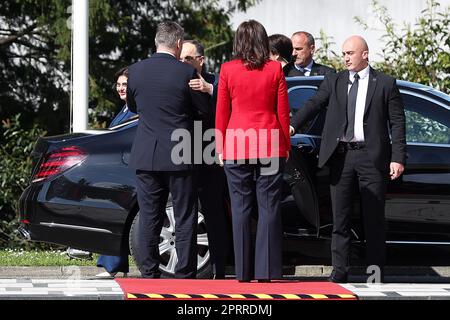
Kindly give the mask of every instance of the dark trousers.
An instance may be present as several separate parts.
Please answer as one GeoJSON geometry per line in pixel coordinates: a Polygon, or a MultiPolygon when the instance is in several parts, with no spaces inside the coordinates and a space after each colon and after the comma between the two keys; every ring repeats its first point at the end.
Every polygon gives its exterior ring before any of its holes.
{"type": "Polygon", "coordinates": [[[282,228],[281,209],[282,177],[285,159],[281,158],[277,160],[279,164],[278,168],[271,174],[261,174],[264,167],[261,163],[255,164],[237,164],[226,161],[225,170],[227,176],[231,203],[236,276],[238,280],[265,279],[282,279],[282,228]],[[255,249],[252,249],[251,218],[255,203],[255,197],[254,192],[256,192],[258,215],[255,249]]]}
{"type": "Polygon", "coordinates": [[[128,254],[124,254],[126,255],[118,256],[114,256],[100,255],[98,258],[97,263],[97,267],[103,267],[107,272],[112,273],[120,272],[127,273],[129,272],[129,269],[128,254]]]}
{"type": "Polygon", "coordinates": [[[207,230],[208,239],[211,261],[215,278],[225,278],[225,269],[228,252],[229,237],[228,228],[228,221],[226,216],[225,205],[226,178],[223,168],[217,165],[201,165],[199,172],[199,198],[202,212],[204,216],[207,230]]]}
{"type": "Polygon", "coordinates": [[[333,269],[336,277],[346,276],[348,271],[349,250],[351,242],[350,231],[350,219],[353,212],[353,202],[354,190],[358,184],[360,194],[362,217],[366,242],[367,261],[368,265],[377,265],[381,268],[385,266],[386,254],[385,241],[386,237],[385,224],[385,200],[388,172],[382,172],[376,168],[369,156],[366,148],[354,150],[343,150],[338,148],[330,160],[331,170],[331,196],[333,211],[333,227],[331,248],[333,269]]]}
{"type": "Polygon", "coordinates": [[[197,267],[196,237],[197,231],[197,188],[194,171],[166,172],[138,171],[136,172],[137,184],[137,193],[140,210],[139,231],[139,259],[138,263],[142,266],[141,271],[143,276],[154,277],[159,275],[159,247],[160,235],[163,225],[169,192],[171,193],[176,226],[175,231],[175,244],[178,261],[175,270],[175,278],[195,278],[197,267]]]}

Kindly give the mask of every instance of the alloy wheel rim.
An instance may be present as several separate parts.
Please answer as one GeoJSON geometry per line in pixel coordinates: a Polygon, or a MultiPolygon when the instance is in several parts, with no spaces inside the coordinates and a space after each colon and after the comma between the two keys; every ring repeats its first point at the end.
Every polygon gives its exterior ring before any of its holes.
{"type": "MultiPolygon", "coordinates": [[[[173,209],[173,206],[168,206],[166,209],[167,216],[164,223],[160,236],[159,250],[160,252],[160,271],[171,274],[175,274],[175,270],[178,260],[175,245],[176,236],[175,235],[175,221],[173,209]]],[[[210,260],[209,245],[206,230],[206,226],[204,217],[202,213],[198,211],[197,234],[197,270],[199,270],[205,266],[210,260]]]]}

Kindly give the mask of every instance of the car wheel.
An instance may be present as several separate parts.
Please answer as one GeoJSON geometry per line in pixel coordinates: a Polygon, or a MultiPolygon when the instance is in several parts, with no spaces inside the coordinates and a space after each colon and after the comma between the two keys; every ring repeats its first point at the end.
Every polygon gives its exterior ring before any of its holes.
{"type": "MultiPolygon", "coordinates": [[[[166,208],[166,215],[160,237],[159,247],[160,255],[160,264],[159,269],[164,276],[171,278],[175,276],[175,268],[178,260],[175,247],[175,221],[172,203],[169,201],[166,208]]],[[[209,247],[205,221],[203,214],[198,211],[197,242],[197,278],[212,278],[212,269],[210,259],[209,247]]],[[[140,213],[138,212],[133,221],[130,231],[129,242],[130,252],[139,270],[141,271],[141,266],[138,261],[142,261],[137,256],[140,251],[138,249],[139,245],[138,241],[139,227],[139,219],[140,213]]]]}

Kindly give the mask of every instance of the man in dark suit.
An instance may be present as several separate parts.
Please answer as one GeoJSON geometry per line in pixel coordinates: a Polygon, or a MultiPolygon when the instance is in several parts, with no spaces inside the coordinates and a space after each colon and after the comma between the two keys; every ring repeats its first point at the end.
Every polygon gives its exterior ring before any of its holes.
{"type": "Polygon", "coordinates": [[[352,36],[344,42],[342,50],[347,71],[327,75],[316,94],[297,113],[291,123],[295,131],[322,109],[327,108],[326,118],[322,136],[319,158],[319,167],[329,164],[334,225],[332,236],[332,257],[333,271],[329,281],[342,282],[347,281],[350,240],[349,223],[353,205],[353,192],[358,182],[364,226],[368,265],[379,265],[383,281],[383,268],[385,264],[385,196],[388,179],[396,179],[402,174],[406,158],[405,119],[403,104],[395,79],[371,68],[368,63],[368,47],[366,42],[361,36],[352,36]]]}
{"type": "Polygon", "coordinates": [[[130,157],[130,166],[136,169],[137,185],[137,195],[140,211],[138,260],[144,278],[159,278],[159,241],[169,193],[171,192],[176,225],[175,239],[178,262],[175,271],[176,278],[195,278],[197,267],[196,236],[197,216],[197,188],[191,149],[192,141],[173,141],[173,133],[178,129],[193,137],[194,119],[197,111],[209,113],[208,95],[190,89],[188,84],[190,80],[197,77],[197,72],[193,67],[179,61],[184,33],[183,29],[175,22],[164,22],[158,25],[155,41],[157,52],[149,58],[133,65],[129,69],[128,92],[128,102],[130,110],[138,113],[140,118],[130,157]],[[183,142],[187,143],[181,146],[183,154],[179,155],[172,151],[183,142]]]}
{"type": "Polygon", "coordinates": [[[283,68],[286,77],[301,76],[312,76],[325,75],[329,73],[336,73],[335,69],[317,63],[312,59],[315,51],[315,38],[309,33],[304,31],[294,32],[291,38],[293,49],[292,55],[294,60],[283,68]]]}
{"type": "MultiPolygon", "coordinates": [[[[215,279],[225,279],[225,268],[229,242],[227,221],[225,209],[225,193],[226,180],[224,169],[216,163],[208,164],[204,162],[199,166],[199,198],[203,215],[204,215],[208,234],[209,248],[213,270],[213,275],[215,279]]],[[[190,64],[198,71],[199,78],[191,80],[189,84],[192,89],[203,92],[208,93],[210,97],[211,113],[205,114],[201,118],[203,132],[215,128],[215,114],[217,95],[217,89],[218,77],[211,73],[206,72],[204,63],[205,63],[204,47],[197,40],[184,40],[183,47],[180,58],[184,62],[190,64]]],[[[215,155],[207,155],[212,157],[215,155]]]]}

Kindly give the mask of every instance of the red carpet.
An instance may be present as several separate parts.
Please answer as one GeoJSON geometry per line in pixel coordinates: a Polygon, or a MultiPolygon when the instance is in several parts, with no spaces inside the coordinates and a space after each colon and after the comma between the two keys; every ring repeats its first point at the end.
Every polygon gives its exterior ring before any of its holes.
{"type": "Polygon", "coordinates": [[[211,280],[157,279],[128,279],[114,279],[121,287],[125,294],[126,299],[132,300],[139,299],[201,299],[238,299],[242,300],[247,299],[318,299],[329,300],[333,299],[352,300],[357,299],[357,296],[353,293],[336,284],[328,282],[316,282],[294,281],[286,280],[267,283],[259,283],[255,282],[247,283],[240,283],[235,280],[211,280]]]}

